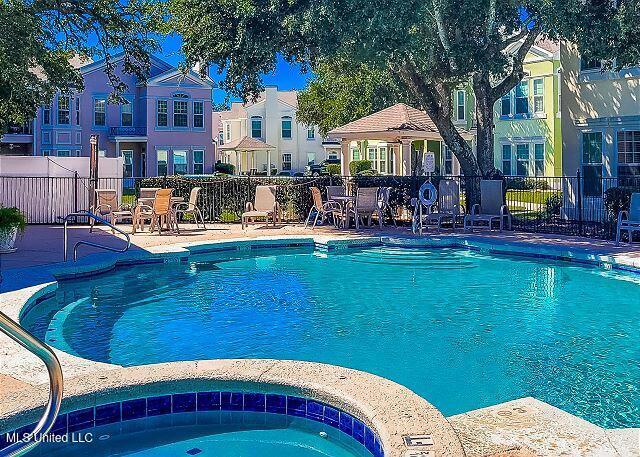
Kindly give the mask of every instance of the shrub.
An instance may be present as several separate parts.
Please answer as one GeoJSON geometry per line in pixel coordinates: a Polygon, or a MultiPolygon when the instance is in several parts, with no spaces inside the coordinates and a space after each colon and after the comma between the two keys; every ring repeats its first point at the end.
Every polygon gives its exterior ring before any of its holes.
{"type": "Polygon", "coordinates": [[[613,187],[606,190],[604,202],[606,214],[611,221],[617,219],[619,212],[623,210],[629,210],[631,195],[635,192],[639,192],[640,188],[622,186],[618,187],[613,187]]]}
{"type": "Polygon", "coordinates": [[[552,194],[546,198],[545,205],[545,212],[548,217],[558,216],[561,214],[561,210],[563,202],[563,198],[562,193],[558,192],[552,194]]]}
{"type": "Polygon", "coordinates": [[[357,176],[378,176],[380,175],[378,171],[373,169],[366,169],[368,170],[364,170],[357,173],[357,176]]]}
{"type": "Polygon", "coordinates": [[[349,165],[349,169],[351,176],[357,175],[364,171],[372,169],[372,162],[367,160],[360,160],[356,161],[352,161],[349,165]]]}
{"type": "Polygon", "coordinates": [[[26,227],[26,218],[22,212],[18,208],[14,207],[0,207],[0,233],[7,232],[17,226],[19,232],[23,233],[26,227]]]}
{"type": "Polygon", "coordinates": [[[219,173],[229,175],[233,175],[235,171],[235,166],[232,164],[217,162],[215,165],[215,171],[219,173]]]}
{"type": "Polygon", "coordinates": [[[546,179],[540,178],[541,179],[533,178],[507,178],[507,189],[518,190],[550,190],[551,186],[549,184],[546,179]]]}
{"type": "Polygon", "coordinates": [[[326,171],[328,175],[340,175],[341,173],[341,165],[339,164],[330,164],[326,165],[326,171]]]}

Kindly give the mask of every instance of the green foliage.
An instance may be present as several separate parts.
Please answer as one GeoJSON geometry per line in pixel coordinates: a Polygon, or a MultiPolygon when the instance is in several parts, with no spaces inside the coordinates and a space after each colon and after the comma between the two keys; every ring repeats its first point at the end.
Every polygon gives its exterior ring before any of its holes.
{"type": "Polygon", "coordinates": [[[326,173],[329,175],[340,175],[341,173],[341,165],[339,164],[330,164],[326,165],[326,173]]]}
{"type": "Polygon", "coordinates": [[[372,170],[372,162],[367,160],[354,160],[349,163],[349,169],[351,176],[357,175],[367,170],[372,170]]]}
{"type": "Polygon", "coordinates": [[[229,175],[233,175],[235,170],[235,166],[232,164],[217,162],[215,165],[215,171],[218,173],[229,175]]]}
{"type": "Polygon", "coordinates": [[[563,194],[560,192],[555,192],[546,198],[545,203],[545,213],[548,218],[555,217],[559,217],[561,214],[561,210],[563,203],[563,194]]]}
{"type": "Polygon", "coordinates": [[[526,178],[508,178],[506,182],[506,189],[521,190],[548,190],[551,188],[549,184],[546,179],[526,178]]]}
{"type": "Polygon", "coordinates": [[[606,190],[604,201],[605,210],[609,220],[613,220],[617,219],[619,212],[625,210],[629,211],[631,196],[634,192],[640,192],[640,188],[621,186],[619,187],[613,187],[606,190]]]}
{"type": "Polygon", "coordinates": [[[325,135],[332,129],[373,113],[404,99],[391,73],[385,69],[360,63],[352,63],[344,59],[327,59],[314,66],[314,77],[309,83],[306,89],[298,93],[298,120],[309,125],[318,125],[321,134],[325,135]]]}
{"type": "Polygon", "coordinates": [[[18,208],[14,207],[0,207],[0,233],[6,232],[16,227],[20,233],[23,233],[26,227],[26,219],[24,215],[18,208]]]}
{"type": "MultiPolygon", "coordinates": [[[[160,0],[132,0],[125,2],[117,0],[67,0],[63,2],[48,0],[5,0],[0,3],[0,29],[4,31],[0,36],[0,135],[10,123],[23,123],[33,119],[38,107],[48,103],[57,91],[65,93],[83,89],[83,79],[76,68],[80,62],[88,57],[105,58],[110,64],[114,50],[122,50],[124,54],[123,72],[145,78],[149,68],[149,53],[157,48],[151,34],[159,28],[162,9],[160,0]]],[[[112,101],[118,101],[120,96],[127,88],[115,70],[115,65],[111,64],[106,69],[109,82],[113,88],[112,101]]]]}

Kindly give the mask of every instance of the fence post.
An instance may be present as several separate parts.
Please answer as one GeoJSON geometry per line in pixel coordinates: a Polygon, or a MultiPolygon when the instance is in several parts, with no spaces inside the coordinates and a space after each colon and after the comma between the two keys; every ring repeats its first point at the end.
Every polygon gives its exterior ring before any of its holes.
{"type": "Polygon", "coordinates": [[[576,204],[578,212],[579,234],[581,237],[583,233],[583,212],[582,189],[582,181],[581,172],[579,168],[576,173],[577,179],[577,199],[576,204]]]}
{"type": "Polygon", "coordinates": [[[73,192],[74,198],[74,212],[78,212],[78,172],[74,170],[74,181],[73,179],[74,184],[74,188],[73,192]]]}

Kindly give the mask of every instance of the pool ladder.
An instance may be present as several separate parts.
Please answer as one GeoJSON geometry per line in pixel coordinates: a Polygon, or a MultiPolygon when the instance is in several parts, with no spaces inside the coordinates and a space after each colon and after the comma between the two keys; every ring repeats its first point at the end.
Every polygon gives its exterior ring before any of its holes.
{"type": "Polygon", "coordinates": [[[63,394],[63,375],[59,361],[51,348],[39,340],[17,323],[0,311],[0,331],[8,336],[43,361],[48,371],[49,379],[49,397],[43,415],[28,438],[14,443],[0,451],[0,457],[16,457],[24,454],[40,443],[36,438],[49,432],[53,426],[59,412],[63,394]]]}
{"type": "Polygon", "coordinates": [[[131,245],[130,235],[121,229],[112,224],[103,218],[89,211],[83,210],[68,214],[68,215],[63,218],[62,217],[58,218],[64,222],[64,247],[64,261],[66,262],[68,258],[68,223],[70,219],[76,219],[79,217],[86,217],[103,224],[109,227],[113,230],[125,236],[127,243],[126,247],[122,248],[115,248],[88,241],[79,241],[74,245],[73,254],[73,261],[77,262],[77,251],[79,246],[85,245],[114,252],[118,252],[122,253],[127,251],[131,245]]]}

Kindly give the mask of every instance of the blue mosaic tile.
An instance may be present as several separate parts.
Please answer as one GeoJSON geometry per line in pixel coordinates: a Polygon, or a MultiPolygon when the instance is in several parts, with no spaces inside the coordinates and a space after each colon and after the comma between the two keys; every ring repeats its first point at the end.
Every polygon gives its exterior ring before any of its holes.
{"type": "Polygon", "coordinates": [[[147,416],[155,416],[169,414],[172,412],[172,395],[164,395],[166,396],[147,397],[147,416]]]}
{"type": "Polygon", "coordinates": [[[292,396],[287,396],[287,414],[293,416],[306,417],[306,399],[298,397],[292,396]]]}
{"type": "Polygon", "coordinates": [[[173,412],[176,413],[188,412],[192,412],[196,411],[196,393],[186,393],[182,394],[173,394],[173,412]]]}
{"type": "Polygon", "coordinates": [[[95,422],[96,426],[110,424],[122,421],[121,420],[121,404],[118,402],[99,406],[95,407],[95,422]]]}
{"type": "Polygon", "coordinates": [[[325,406],[322,403],[311,400],[307,400],[307,408],[306,417],[310,419],[322,422],[323,420],[325,406]]]}
{"type": "Polygon", "coordinates": [[[200,450],[202,449],[197,448],[193,448],[186,451],[186,453],[190,455],[196,455],[204,451],[200,450]]]}
{"type": "Polygon", "coordinates": [[[339,416],[339,429],[343,432],[351,436],[352,436],[353,432],[353,420],[352,416],[347,413],[340,411],[339,416]]]}
{"type": "Polygon", "coordinates": [[[244,395],[244,411],[261,412],[265,412],[265,395],[260,393],[248,393],[244,395]]]}
{"type": "Polygon", "coordinates": [[[6,434],[2,433],[1,435],[0,433],[0,450],[4,449],[9,446],[9,444],[6,439],[6,434]]]}
{"type": "Polygon", "coordinates": [[[68,431],[69,433],[89,428],[94,426],[94,408],[92,407],[68,413],[68,431]]]}
{"type": "Polygon", "coordinates": [[[352,435],[356,440],[362,444],[364,444],[365,432],[364,428],[365,428],[364,424],[360,421],[354,418],[353,421],[353,435],[352,435]]]}
{"type": "Polygon", "coordinates": [[[375,457],[384,457],[384,454],[382,446],[378,437],[376,436],[375,435],[374,448],[373,453],[375,457]]]}
{"type": "Polygon", "coordinates": [[[122,404],[122,420],[125,421],[146,417],[146,399],[144,398],[142,399],[138,399],[123,401],[122,404]]]}
{"type": "Polygon", "coordinates": [[[27,434],[32,433],[36,426],[36,424],[30,424],[25,426],[24,426],[16,430],[16,432],[19,438],[22,439],[26,433],[27,434]]]}
{"type": "Polygon", "coordinates": [[[51,434],[58,436],[65,435],[67,432],[67,414],[60,414],[56,419],[51,429],[51,434]]]}
{"type": "Polygon", "coordinates": [[[375,439],[374,434],[370,428],[369,427],[365,427],[365,437],[364,442],[365,446],[369,451],[373,453],[375,449],[375,439]]]}
{"type": "Polygon", "coordinates": [[[199,392],[197,395],[197,411],[215,411],[221,409],[221,405],[220,392],[199,392]]]}
{"type": "Polygon", "coordinates": [[[241,411],[243,408],[243,394],[238,392],[221,392],[221,409],[227,411],[241,411]]]}
{"type": "Polygon", "coordinates": [[[282,414],[286,414],[286,404],[287,400],[285,395],[267,394],[266,397],[266,411],[272,413],[282,414]]]}
{"type": "Polygon", "coordinates": [[[325,406],[324,417],[324,422],[333,427],[338,427],[339,423],[339,411],[336,409],[329,406],[325,406]]]}

